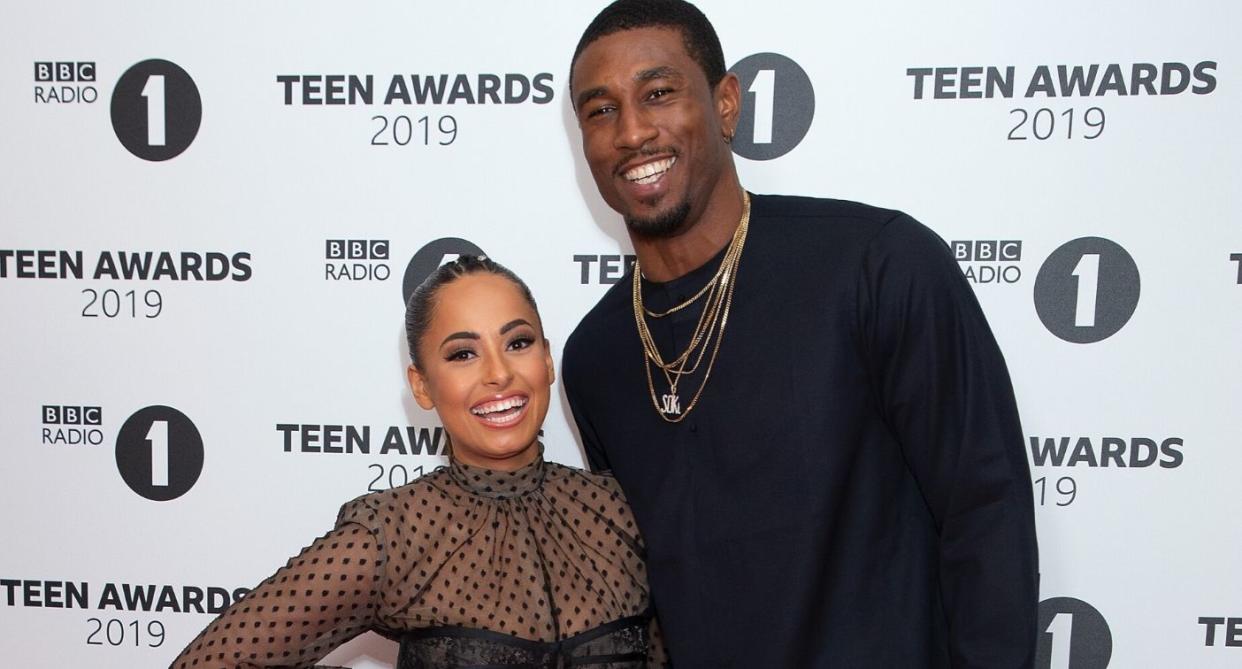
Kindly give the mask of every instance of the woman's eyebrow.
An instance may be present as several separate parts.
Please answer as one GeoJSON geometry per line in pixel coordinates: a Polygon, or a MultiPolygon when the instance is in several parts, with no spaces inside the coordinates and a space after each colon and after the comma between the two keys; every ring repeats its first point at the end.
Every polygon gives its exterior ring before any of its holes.
{"type": "Polygon", "coordinates": [[[481,338],[477,333],[470,331],[459,331],[449,335],[442,341],[440,346],[442,347],[449,342],[453,340],[462,339],[477,340],[481,338]]]}
{"type": "Polygon", "coordinates": [[[529,322],[522,318],[518,318],[511,321],[502,326],[499,331],[502,335],[519,326],[524,325],[533,327],[529,322]]]}

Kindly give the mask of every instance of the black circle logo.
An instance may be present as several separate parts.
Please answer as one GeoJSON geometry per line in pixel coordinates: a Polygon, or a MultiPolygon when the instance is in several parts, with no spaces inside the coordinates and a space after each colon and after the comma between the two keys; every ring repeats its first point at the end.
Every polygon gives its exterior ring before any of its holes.
{"type": "Polygon", "coordinates": [[[1106,669],[1111,658],[1112,648],[1111,632],[1105,618],[1090,604],[1074,598],[1062,597],[1045,600],[1039,604],[1039,628],[1041,632],[1038,640],[1035,666],[1039,669],[1106,669]]]}
{"type": "Polygon", "coordinates": [[[179,66],[166,60],[152,59],[135,64],[122,74],[113,92],[111,102],[111,120],[116,135],[124,147],[137,157],[150,161],[162,161],[170,159],[184,152],[195,139],[201,122],[202,104],[199,92],[192,78],[179,66]]]}
{"type": "Polygon", "coordinates": [[[470,254],[481,256],[486,255],[480,248],[468,240],[452,237],[436,239],[422,247],[411,259],[404,274],[402,287],[403,303],[408,303],[409,297],[418,286],[439,267],[454,260],[461,255],[470,254]]]}
{"type": "Polygon", "coordinates": [[[194,423],[184,414],[172,407],[157,405],[141,409],[127,419],[118,432],[115,455],[118,469],[123,480],[135,492],[148,500],[165,501],[178,498],[190,490],[198,479],[203,467],[204,451],[202,438],[194,423]]]}
{"type": "Polygon", "coordinates": [[[1053,252],[1039,270],[1034,287],[1034,301],[1039,318],[1050,332],[1061,339],[1074,343],[1095,343],[1116,334],[1129,320],[1137,307],[1140,293],[1140,275],[1136,263],[1126,250],[1112,240],[1096,237],[1084,237],[1066,243],[1053,252]]]}
{"type": "Polygon", "coordinates": [[[743,99],[742,108],[732,145],[733,151],[738,155],[753,160],[771,160],[784,155],[795,148],[805,138],[814,117],[815,97],[811,81],[806,73],[795,61],[777,53],[758,53],[746,57],[729,69],[739,77],[743,99]]]}

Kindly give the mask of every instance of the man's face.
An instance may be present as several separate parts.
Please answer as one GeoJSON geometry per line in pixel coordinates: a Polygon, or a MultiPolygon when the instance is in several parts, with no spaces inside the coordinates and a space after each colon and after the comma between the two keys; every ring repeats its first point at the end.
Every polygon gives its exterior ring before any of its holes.
{"type": "Polygon", "coordinates": [[[737,112],[736,86],[711,88],[701,67],[687,54],[680,31],[666,28],[643,28],[617,32],[594,41],[580,55],[571,74],[571,90],[582,135],[585,156],[603,200],[622,215],[633,233],[653,237],[671,236],[681,232],[687,220],[697,220],[718,183],[729,173],[730,148],[723,138],[727,127],[731,133],[737,112]]]}

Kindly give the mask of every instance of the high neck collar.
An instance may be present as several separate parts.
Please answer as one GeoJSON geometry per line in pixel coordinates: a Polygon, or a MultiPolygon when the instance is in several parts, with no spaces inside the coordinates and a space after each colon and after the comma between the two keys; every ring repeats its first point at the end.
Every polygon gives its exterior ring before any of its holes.
{"type": "Polygon", "coordinates": [[[507,499],[519,497],[538,488],[543,481],[546,467],[543,457],[543,445],[539,443],[537,456],[532,462],[514,471],[503,471],[467,464],[450,457],[450,474],[457,483],[471,493],[481,496],[496,499],[507,499]]]}

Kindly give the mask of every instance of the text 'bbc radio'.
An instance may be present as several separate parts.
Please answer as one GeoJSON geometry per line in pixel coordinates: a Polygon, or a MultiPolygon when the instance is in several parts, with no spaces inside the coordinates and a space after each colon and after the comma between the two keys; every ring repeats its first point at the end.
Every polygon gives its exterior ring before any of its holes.
{"type": "Polygon", "coordinates": [[[42,405],[41,410],[42,434],[42,443],[46,445],[79,445],[98,446],[104,443],[102,408],[98,406],[64,405],[42,405]]]}
{"type": "Polygon", "coordinates": [[[390,276],[390,268],[386,262],[390,256],[390,244],[387,240],[339,239],[330,239],[325,242],[325,281],[386,281],[390,276]]]}
{"type": "Polygon", "coordinates": [[[94,84],[97,74],[95,61],[54,62],[50,61],[34,62],[34,98],[36,104],[53,104],[94,103],[98,98],[98,92],[94,84]]]}

